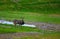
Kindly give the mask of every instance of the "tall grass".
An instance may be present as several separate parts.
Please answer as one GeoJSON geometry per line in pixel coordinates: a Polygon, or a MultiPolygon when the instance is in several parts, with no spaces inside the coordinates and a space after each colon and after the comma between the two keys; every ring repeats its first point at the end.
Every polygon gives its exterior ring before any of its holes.
{"type": "Polygon", "coordinates": [[[60,11],[59,12],[60,8],[60,1],[58,0],[49,0],[51,1],[47,0],[22,0],[15,3],[15,2],[9,0],[3,1],[1,0],[0,3],[0,11],[10,11],[8,10],[12,11],[16,11],[17,9],[17,11],[30,12],[38,12],[42,13],[40,12],[49,13],[59,13],[60,11]]]}

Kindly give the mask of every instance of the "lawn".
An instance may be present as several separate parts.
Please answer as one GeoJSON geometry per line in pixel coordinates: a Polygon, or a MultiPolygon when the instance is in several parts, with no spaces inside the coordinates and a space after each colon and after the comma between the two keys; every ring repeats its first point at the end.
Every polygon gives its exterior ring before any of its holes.
{"type": "MultiPolygon", "coordinates": [[[[15,1],[9,0],[0,0],[0,19],[6,20],[9,21],[13,21],[15,19],[21,19],[21,17],[25,17],[24,18],[25,23],[26,21],[31,22],[29,21],[36,22],[40,22],[47,23],[60,24],[60,0],[19,0],[15,1]]],[[[49,31],[40,30],[36,28],[27,27],[19,26],[17,25],[16,27],[13,25],[0,24],[0,34],[5,33],[11,33],[24,32],[39,32],[44,34],[42,36],[41,34],[37,35],[27,36],[19,38],[17,37],[13,37],[13,39],[60,39],[60,32],[54,31],[51,32],[49,31]]]]}
{"type": "MultiPolygon", "coordinates": [[[[60,37],[60,35],[56,34],[51,34],[53,35],[43,36],[40,35],[36,36],[28,36],[20,38],[20,39],[60,39],[59,35],[60,37]]],[[[17,38],[13,38],[16,39],[17,39],[17,38]]],[[[18,38],[18,39],[19,39],[19,38],[18,38]]]]}
{"type": "Polygon", "coordinates": [[[5,33],[13,33],[24,32],[40,32],[40,30],[36,28],[28,27],[20,26],[16,26],[16,27],[12,25],[10,25],[2,24],[4,25],[0,24],[0,34],[5,33]]]}
{"type": "Polygon", "coordinates": [[[6,33],[19,33],[19,32],[39,32],[40,34],[37,34],[37,35],[31,35],[29,36],[29,35],[26,35],[26,36],[20,37],[18,36],[18,37],[15,37],[14,36],[12,37],[13,39],[60,39],[60,32],[57,31],[45,31],[45,30],[40,30],[36,28],[31,28],[31,27],[23,27],[23,26],[17,26],[17,27],[13,26],[13,25],[6,25],[5,23],[4,25],[0,24],[0,34],[2,34],[5,33],[6,34],[6,33]],[[42,33],[42,34],[41,34],[42,33]]]}
{"type": "Polygon", "coordinates": [[[43,31],[44,34],[34,35],[21,37],[20,38],[16,37],[12,37],[15,39],[60,39],[60,32],[58,32],[52,31],[54,32],[49,31],[52,33],[47,32],[47,34],[45,30],[45,34],[43,31]]]}
{"type": "MultiPolygon", "coordinates": [[[[40,13],[42,14],[39,13],[27,12],[14,11],[0,11],[0,19],[11,21],[13,21],[15,19],[22,19],[19,17],[24,17],[24,21],[28,21],[29,23],[29,21],[36,22],[40,22],[53,23],[60,24],[60,14],[46,14],[40,13]]],[[[27,27],[23,27],[21,26],[17,27],[17,28],[12,25],[4,25],[0,24],[0,34],[1,33],[6,33],[11,32],[9,33],[14,32],[40,32],[39,29],[27,27]],[[1,27],[2,26],[8,26],[6,27],[10,26],[12,28],[7,28],[1,27]],[[9,32],[9,30],[10,30],[10,31],[9,32]]],[[[42,31],[42,30],[41,29],[41,31],[42,31]]]]}
{"type": "Polygon", "coordinates": [[[60,14],[53,14],[55,13],[50,14],[46,13],[48,14],[39,13],[27,12],[14,11],[0,11],[0,19],[9,20],[13,21],[15,19],[21,19],[21,17],[24,17],[24,20],[27,21],[39,22],[43,22],[52,23],[57,23],[58,24],[59,23],[60,25],[60,14]]]}

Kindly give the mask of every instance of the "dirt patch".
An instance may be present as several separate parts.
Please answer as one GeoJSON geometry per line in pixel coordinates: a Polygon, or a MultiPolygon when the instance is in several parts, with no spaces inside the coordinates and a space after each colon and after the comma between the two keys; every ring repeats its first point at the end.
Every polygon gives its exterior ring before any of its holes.
{"type": "Polygon", "coordinates": [[[48,16],[56,17],[60,17],[60,14],[51,14],[48,16]]]}
{"type": "Polygon", "coordinates": [[[27,36],[33,36],[34,35],[35,36],[40,34],[37,32],[20,32],[22,33],[17,33],[5,34],[0,34],[0,39],[8,39],[19,38],[27,36]]]}
{"type": "Polygon", "coordinates": [[[36,22],[26,22],[27,24],[31,24],[36,25],[37,28],[45,30],[49,30],[60,31],[60,24],[56,24],[48,23],[36,22]]]}
{"type": "Polygon", "coordinates": [[[25,13],[26,15],[37,16],[41,16],[45,14],[35,13],[29,12],[31,13],[25,13]]]}

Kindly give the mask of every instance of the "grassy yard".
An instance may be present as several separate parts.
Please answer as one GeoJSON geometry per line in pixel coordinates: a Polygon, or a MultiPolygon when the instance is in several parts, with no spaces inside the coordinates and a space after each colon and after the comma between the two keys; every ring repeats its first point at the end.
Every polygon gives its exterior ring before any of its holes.
{"type": "Polygon", "coordinates": [[[60,0],[18,0],[16,1],[12,0],[14,1],[10,0],[0,0],[0,11],[14,11],[18,10],[16,11],[29,12],[38,12],[42,13],[40,12],[44,13],[42,12],[47,13],[59,13],[60,11],[60,0]]]}
{"type": "MultiPolygon", "coordinates": [[[[60,24],[60,14],[44,14],[40,13],[42,14],[39,13],[27,12],[14,11],[0,11],[0,19],[6,20],[10,21],[9,20],[13,21],[15,19],[22,19],[19,17],[24,17],[24,20],[27,21],[40,22],[55,23],[60,24]]],[[[35,28],[31,28],[31,29],[28,27],[24,27],[20,26],[16,28],[14,26],[10,25],[4,25],[0,24],[0,29],[0,33],[4,33],[7,32],[5,33],[10,32],[35,32],[33,31],[39,32],[39,30],[35,28]],[[12,28],[2,28],[1,26],[10,26],[12,28]],[[9,30],[10,30],[10,31],[9,32],[9,30]]]]}
{"type": "MultiPolygon", "coordinates": [[[[43,14],[43,13],[40,14],[40,13],[33,13],[33,12],[20,12],[20,11],[0,11],[0,19],[11,21],[10,20],[13,21],[14,19],[21,19],[20,17],[24,17],[24,19],[25,21],[32,21],[32,22],[47,22],[47,23],[57,23],[57,24],[60,24],[60,14],[43,14]]],[[[41,32],[37,29],[36,28],[30,28],[30,27],[22,27],[22,26],[20,26],[16,28],[16,27],[14,27],[13,25],[2,25],[2,24],[0,24],[0,33],[7,33],[10,32],[11,33],[11,32],[41,32]],[[11,27],[11,28],[7,28],[5,27],[5,28],[3,26],[11,27]],[[2,27],[1,27],[2,26],[2,27]],[[10,31],[9,31],[10,30],[10,31]]],[[[42,30],[41,31],[42,31],[42,30]]]]}
{"type": "Polygon", "coordinates": [[[19,33],[19,32],[39,32],[40,34],[39,35],[31,35],[29,36],[29,35],[26,35],[26,36],[20,37],[18,36],[18,37],[15,37],[14,36],[12,37],[13,39],[60,39],[60,32],[57,31],[44,31],[44,30],[40,30],[35,28],[30,28],[30,27],[22,27],[22,26],[17,26],[17,27],[14,27],[13,25],[6,25],[5,23],[4,25],[0,24],[0,34],[2,34],[2,33],[19,33]],[[42,33],[42,34],[41,34],[42,33]]]}
{"type": "MultiPolygon", "coordinates": [[[[28,36],[20,38],[20,39],[60,39],[59,35],[60,36],[59,34],[51,34],[53,35],[43,36],[40,35],[36,36],[28,36]]],[[[16,39],[17,39],[17,38],[13,38],[16,39]]],[[[19,39],[19,38],[18,38],[18,39],[19,39]]]]}
{"type": "Polygon", "coordinates": [[[57,23],[58,24],[59,23],[60,25],[60,14],[55,14],[51,13],[53,14],[50,14],[46,13],[48,14],[39,13],[27,12],[14,11],[0,11],[0,19],[10,20],[13,21],[15,19],[22,19],[19,17],[24,17],[24,20],[27,21],[40,22],[44,22],[53,23],[57,23]]]}
{"type": "Polygon", "coordinates": [[[5,25],[0,24],[0,33],[12,33],[23,32],[40,32],[40,30],[36,28],[27,27],[21,26],[16,26],[16,27],[12,25],[8,25],[4,24],[5,25]]]}
{"type": "MultiPolygon", "coordinates": [[[[21,19],[21,17],[25,17],[24,18],[25,23],[26,21],[30,22],[28,21],[36,22],[40,22],[53,23],[60,24],[60,0],[19,0],[15,1],[9,0],[0,0],[0,19],[1,19],[9,21],[13,21],[15,19],[21,19]]],[[[21,37],[17,38],[19,37],[13,37],[13,39],[60,39],[60,32],[54,31],[48,31],[40,30],[36,28],[26,27],[20,26],[16,26],[16,27],[13,25],[0,24],[0,34],[5,33],[10,33],[23,32],[37,32],[44,33],[42,35],[40,34],[38,35],[26,36],[19,38],[21,37]]]]}
{"type": "Polygon", "coordinates": [[[55,33],[51,32],[52,33],[47,32],[49,33],[44,33],[42,36],[41,34],[37,35],[25,36],[20,38],[14,37],[14,39],[60,39],[60,32],[53,32],[55,33]]]}

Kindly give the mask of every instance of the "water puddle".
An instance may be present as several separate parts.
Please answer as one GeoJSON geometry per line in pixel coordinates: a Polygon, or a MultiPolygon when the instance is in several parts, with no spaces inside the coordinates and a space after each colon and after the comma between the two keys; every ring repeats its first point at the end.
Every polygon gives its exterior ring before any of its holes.
{"type": "MultiPolygon", "coordinates": [[[[14,23],[9,21],[4,20],[0,20],[0,23],[3,24],[9,24],[14,25],[14,23]]],[[[33,27],[37,27],[35,25],[24,24],[24,25],[21,26],[33,27]]]]}

